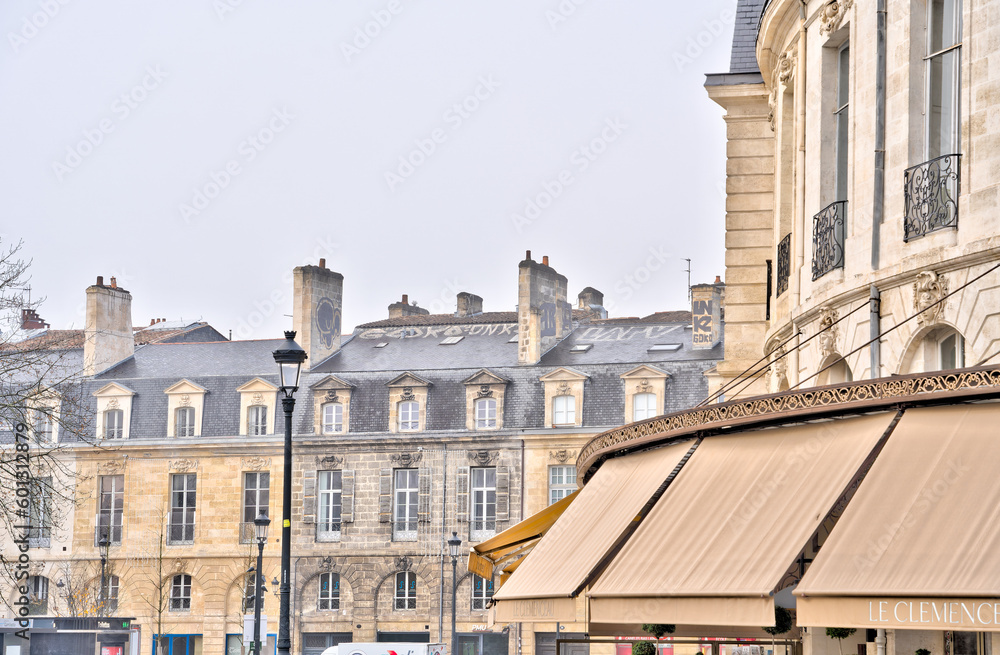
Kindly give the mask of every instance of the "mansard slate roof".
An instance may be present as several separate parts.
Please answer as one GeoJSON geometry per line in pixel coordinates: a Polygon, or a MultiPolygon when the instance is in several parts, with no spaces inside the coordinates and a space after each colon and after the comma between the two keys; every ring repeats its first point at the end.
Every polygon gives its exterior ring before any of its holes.
{"type": "Polygon", "coordinates": [[[734,32],[731,54],[730,73],[755,73],[760,71],[756,57],[756,42],[758,29],[762,12],[768,0],[739,0],[736,12],[734,32]]]}
{"type": "MultiPolygon", "coordinates": [[[[665,412],[691,407],[708,393],[703,372],[721,358],[722,344],[708,350],[692,350],[689,312],[668,312],[637,319],[595,320],[578,324],[568,337],[544,354],[538,365],[518,365],[517,320],[488,323],[466,320],[492,316],[488,313],[470,317],[422,315],[365,324],[344,340],[339,351],[303,374],[296,402],[296,434],[314,434],[313,386],[332,375],[352,387],[349,433],[336,438],[364,438],[364,434],[388,432],[390,383],[406,371],[429,381],[425,430],[429,432],[466,432],[466,380],[483,369],[507,381],[504,404],[504,429],[495,434],[508,436],[513,429],[544,428],[544,384],[538,378],[561,367],[571,367],[587,375],[582,412],[584,428],[605,428],[623,424],[625,390],[620,376],[642,364],[655,365],[669,374],[665,412]],[[648,351],[655,344],[680,344],[678,351],[648,351]],[[585,353],[570,352],[577,344],[593,344],[585,353]],[[453,345],[440,345],[449,336],[464,337],[453,345]]],[[[278,384],[272,352],[282,343],[281,339],[226,342],[152,344],[138,347],[133,356],[83,384],[95,412],[93,392],[113,381],[134,390],[130,439],[164,439],[166,434],[168,407],[167,388],[184,378],[205,388],[202,438],[237,436],[241,420],[238,387],[257,377],[278,384]]],[[[516,319],[514,312],[499,312],[504,316],[516,319]]]]}

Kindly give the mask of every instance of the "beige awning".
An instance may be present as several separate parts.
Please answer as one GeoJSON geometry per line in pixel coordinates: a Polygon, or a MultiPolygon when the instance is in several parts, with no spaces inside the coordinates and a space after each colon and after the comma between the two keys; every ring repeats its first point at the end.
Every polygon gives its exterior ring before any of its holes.
{"type": "Polygon", "coordinates": [[[691,447],[691,441],[607,461],[578,493],[578,497],[534,548],[495,595],[497,621],[574,620],[576,603],[573,595],[578,593],[594,570],[623,534],[691,447]]]}
{"type": "Polygon", "coordinates": [[[706,438],[627,544],[591,588],[591,620],[595,623],[658,623],[760,626],[774,625],[774,608],[771,596],[792,564],[856,474],[889,425],[894,414],[883,414],[706,438]]]}
{"type": "Polygon", "coordinates": [[[1000,424],[1000,404],[989,404],[907,409],[873,467],[796,590],[799,625],[824,626],[982,630],[995,630],[1000,623],[1000,442],[996,441],[1000,424]]]}
{"type": "Polygon", "coordinates": [[[525,553],[541,538],[576,498],[580,491],[575,491],[537,513],[495,536],[474,546],[470,551],[468,562],[468,570],[484,578],[491,579],[497,564],[503,559],[525,553]]]}

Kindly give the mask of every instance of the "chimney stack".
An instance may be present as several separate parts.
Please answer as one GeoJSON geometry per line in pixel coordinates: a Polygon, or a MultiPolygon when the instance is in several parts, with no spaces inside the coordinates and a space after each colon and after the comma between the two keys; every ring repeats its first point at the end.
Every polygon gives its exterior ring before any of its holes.
{"type": "Polygon", "coordinates": [[[528,250],[525,260],[519,263],[518,302],[518,364],[529,365],[538,363],[542,355],[572,330],[572,306],[567,301],[567,278],[548,266],[546,257],[541,264],[532,261],[528,250]]]}
{"type": "Polygon", "coordinates": [[[115,278],[111,278],[112,286],[103,286],[103,276],[97,276],[97,283],[86,290],[86,314],[84,336],[84,375],[94,375],[129,357],[134,354],[134,341],[131,311],[131,295],[127,290],[116,287],[115,278]]]}
{"type": "Polygon", "coordinates": [[[307,265],[293,268],[293,329],[297,335],[296,340],[309,355],[303,367],[311,367],[317,365],[338,350],[341,344],[343,279],[343,275],[327,269],[325,259],[319,259],[319,265],[307,265]]]}
{"type": "Polygon", "coordinates": [[[407,294],[402,294],[401,301],[388,305],[388,314],[390,319],[408,316],[419,315],[425,315],[429,314],[429,310],[417,306],[409,303],[407,294]]]}
{"type": "Polygon", "coordinates": [[[585,287],[578,295],[578,309],[588,311],[600,318],[607,318],[607,311],[603,305],[603,293],[591,287],[585,287]]]}
{"type": "Polygon", "coordinates": [[[457,294],[457,309],[455,315],[457,317],[465,317],[483,313],[483,300],[480,296],[466,292],[461,292],[457,294]]]}
{"type": "Polygon", "coordinates": [[[717,275],[715,284],[700,284],[691,286],[692,300],[692,349],[712,349],[721,341],[723,333],[722,316],[725,285],[717,275]]]}
{"type": "Polygon", "coordinates": [[[39,329],[51,327],[50,325],[41,318],[37,313],[35,309],[22,309],[21,329],[39,329]]]}

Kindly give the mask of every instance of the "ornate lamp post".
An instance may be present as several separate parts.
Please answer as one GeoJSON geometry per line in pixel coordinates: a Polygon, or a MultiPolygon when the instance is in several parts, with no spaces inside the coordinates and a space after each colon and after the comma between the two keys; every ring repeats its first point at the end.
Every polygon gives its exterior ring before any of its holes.
{"type": "Polygon", "coordinates": [[[457,596],[458,579],[457,578],[457,561],[460,551],[462,540],[457,536],[457,532],[453,532],[451,538],[447,541],[449,548],[453,572],[453,590],[451,620],[452,645],[451,652],[457,654],[456,618],[457,596]]]}
{"type": "Polygon", "coordinates": [[[281,549],[280,607],[277,648],[279,655],[290,655],[290,556],[292,504],[291,500],[292,478],[292,415],[295,403],[294,394],[298,387],[302,364],[307,357],[307,353],[294,341],[295,331],[285,331],[285,340],[278,349],[273,352],[274,361],[279,365],[281,400],[285,417],[284,460],[281,549]]]}
{"type": "Polygon", "coordinates": [[[98,544],[101,557],[101,565],[100,588],[98,599],[98,616],[104,616],[106,600],[106,568],[108,551],[110,544],[106,530],[103,530],[98,544]]]}
{"type": "Polygon", "coordinates": [[[261,513],[254,521],[256,539],[258,543],[258,555],[254,583],[254,639],[253,652],[257,655],[261,652],[260,618],[264,597],[264,579],[262,569],[262,561],[264,546],[267,540],[267,534],[270,520],[265,514],[261,513]]]}

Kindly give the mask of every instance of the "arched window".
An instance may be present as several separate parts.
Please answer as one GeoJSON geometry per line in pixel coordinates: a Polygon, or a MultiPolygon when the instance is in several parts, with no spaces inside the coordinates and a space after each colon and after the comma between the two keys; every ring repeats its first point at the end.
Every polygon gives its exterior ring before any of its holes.
{"type": "Polygon", "coordinates": [[[340,403],[326,403],[322,405],[322,434],[331,434],[338,433],[343,431],[343,405],[340,403]]]}
{"type": "Polygon", "coordinates": [[[27,579],[28,597],[28,611],[30,615],[44,615],[48,613],[49,579],[43,576],[31,576],[27,579]]]}
{"type": "Polygon", "coordinates": [[[180,407],[175,410],[175,436],[180,437],[190,437],[195,435],[195,409],[192,407],[180,407]]]}
{"type": "Polygon", "coordinates": [[[268,430],[267,407],[262,405],[255,405],[248,407],[248,425],[247,434],[253,436],[259,436],[266,435],[268,430]]]}
{"type": "Polygon", "coordinates": [[[109,439],[118,439],[123,437],[123,425],[124,411],[120,409],[110,409],[103,412],[104,426],[104,438],[109,439]]]}
{"type": "Polygon", "coordinates": [[[633,396],[633,421],[643,420],[658,415],[656,404],[656,393],[638,393],[633,396]]]}
{"type": "Polygon", "coordinates": [[[183,611],[190,610],[191,606],[191,576],[187,574],[179,574],[172,577],[169,611],[183,611]]]}
{"type": "Polygon", "coordinates": [[[562,395],[553,397],[553,426],[568,425],[575,425],[576,419],[575,397],[568,395],[562,395]]]}
{"type": "Polygon", "coordinates": [[[398,572],[395,577],[394,609],[399,610],[412,609],[416,609],[416,575],[412,572],[398,572]]]}
{"type": "Polygon", "coordinates": [[[319,581],[318,603],[317,606],[319,610],[336,610],[340,609],[340,581],[339,574],[331,572],[320,574],[319,581]]]}
{"type": "Polygon", "coordinates": [[[943,325],[929,330],[919,336],[910,347],[904,357],[900,372],[909,373],[931,372],[965,367],[965,341],[961,333],[949,326],[943,325]]]}
{"type": "Polygon", "coordinates": [[[398,418],[400,431],[415,431],[419,430],[419,403],[416,401],[405,401],[398,404],[398,418]]]}
{"type": "Polygon", "coordinates": [[[827,358],[820,367],[821,371],[817,377],[817,385],[821,386],[833,384],[839,384],[853,381],[853,374],[845,359],[835,354],[827,358]]]}
{"type": "Polygon", "coordinates": [[[475,401],[475,424],[477,429],[488,429],[497,427],[497,402],[495,398],[480,398],[475,401]]]}

